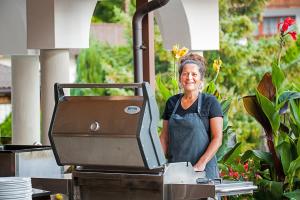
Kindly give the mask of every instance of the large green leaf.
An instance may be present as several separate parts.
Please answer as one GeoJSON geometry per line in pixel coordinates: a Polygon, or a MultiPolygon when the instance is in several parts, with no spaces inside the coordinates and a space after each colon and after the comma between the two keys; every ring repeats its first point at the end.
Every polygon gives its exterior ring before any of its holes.
{"type": "Polygon", "coordinates": [[[228,145],[228,144],[231,138],[231,136],[233,132],[231,128],[231,126],[227,126],[227,128],[223,130],[223,135],[222,144],[220,148],[218,150],[216,154],[218,161],[222,160],[225,154],[231,149],[233,148],[228,145]]]}
{"type": "Polygon", "coordinates": [[[222,111],[224,115],[227,114],[230,107],[230,105],[232,101],[232,99],[231,98],[221,101],[221,104],[220,102],[222,109],[222,111]]]}
{"type": "Polygon", "coordinates": [[[297,139],[300,135],[300,127],[298,126],[290,119],[290,123],[289,121],[290,125],[291,131],[295,136],[297,139]]]}
{"type": "Polygon", "coordinates": [[[296,125],[300,128],[300,106],[298,105],[297,104],[295,100],[290,100],[290,108],[292,117],[296,125]]]}
{"type": "Polygon", "coordinates": [[[300,97],[300,92],[292,91],[286,91],[282,93],[281,93],[278,98],[278,103],[280,104],[284,104],[286,101],[294,99],[299,99],[300,97]]]}
{"type": "Polygon", "coordinates": [[[156,78],[156,85],[161,96],[162,96],[163,100],[167,101],[167,100],[172,94],[165,85],[162,81],[161,76],[162,75],[157,75],[156,78]]]}
{"type": "Polygon", "coordinates": [[[223,116],[223,133],[224,131],[228,126],[228,110],[229,110],[232,99],[229,99],[221,101],[221,104],[223,116]]]}
{"type": "Polygon", "coordinates": [[[178,93],[179,91],[179,86],[178,81],[174,78],[171,79],[171,84],[174,91],[173,90],[173,95],[178,93]]]}
{"type": "Polygon", "coordinates": [[[252,157],[252,158],[254,157],[262,161],[271,166],[275,165],[274,164],[271,153],[258,150],[249,150],[247,151],[242,155],[241,160],[244,161],[245,161],[252,157]]]}
{"type": "Polygon", "coordinates": [[[265,130],[271,130],[271,125],[266,115],[265,115],[258,102],[256,96],[246,96],[244,97],[243,98],[243,103],[245,108],[247,112],[259,122],[265,130]]]}
{"type": "Polygon", "coordinates": [[[297,145],[297,153],[299,157],[300,155],[300,138],[298,136],[297,145]]]}
{"type": "Polygon", "coordinates": [[[257,89],[260,93],[261,94],[270,100],[273,100],[276,92],[276,90],[272,82],[272,77],[270,73],[265,73],[263,77],[259,83],[257,87],[257,89]]]}
{"type": "Polygon", "coordinates": [[[278,130],[280,125],[280,121],[279,110],[276,110],[276,106],[267,98],[261,94],[260,93],[259,91],[256,91],[256,96],[261,107],[263,111],[267,117],[272,127],[274,134],[278,130]]]}
{"type": "Polygon", "coordinates": [[[300,155],[298,158],[290,163],[290,168],[289,166],[288,173],[291,178],[300,167],[300,155]]]}
{"type": "Polygon", "coordinates": [[[277,90],[277,92],[280,88],[285,78],[284,74],[281,68],[277,65],[273,65],[272,68],[272,82],[276,88],[277,90]]]}
{"type": "Polygon", "coordinates": [[[283,183],[281,182],[270,181],[265,179],[262,179],[259,183],[259,188],[258,192],[255,193],[255,199],[262,200],[280,200],[282,199],[283,191],[283,183]]]}
{"type": "Polygon", "coordinates": [[[278,141],[279,140],[278,144],[276,148],[279,153],[280,157],[284,172],[287,175],[290,164],[293,159],[292,157],[291,150],[291,144],[289,139],[287,135],[283,133],[280,133],[278,139],[279,137],[278,141]]]}
{"type": "Polygon", "coordinates": [[[291,200],[299,200],[300,198],[300,189],[297,189],[291,192],[287,192],[283,194],[283,195],[291,200]]]}
{"type": "Polygon", "coordinates": [[[213,94],[212,95],[214,94],[216,90],[216,86],[214,82],[215,81],[210,81],[206,87],[204,91],[209,94],[213,94]]]}
{"type": "Polygon", "coordinates": [[[225,154],[222,159],[221,162],[229,164],[233,163],[238,156],[239,156],[241,152],[241,148],[242,146],[240,142],[238,143],[225,154]]]}

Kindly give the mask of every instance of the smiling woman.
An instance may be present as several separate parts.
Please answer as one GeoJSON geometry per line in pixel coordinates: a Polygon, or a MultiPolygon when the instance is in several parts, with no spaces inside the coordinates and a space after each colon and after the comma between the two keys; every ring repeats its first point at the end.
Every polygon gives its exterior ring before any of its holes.
{"type": "Polygon", "coordinates": [[[217,100],[214,96],[202,93],[201,93],[204,80],[205,70],[205,61],[200,55],[191,53],[185,56],[180,60],[179,73],[179,78],[180,86],[184,92],[173,96],[168,99],[163,115],[163,129],[160,138],[164,151],[167,156],[169,162],[190,162],[194,167],[194,171],[206,171],[207,178],[218,178],[219,174],[217,164],[217,160],[215,155],[222,142],[222,134],[223,118],[221,107],[217,100]]]}

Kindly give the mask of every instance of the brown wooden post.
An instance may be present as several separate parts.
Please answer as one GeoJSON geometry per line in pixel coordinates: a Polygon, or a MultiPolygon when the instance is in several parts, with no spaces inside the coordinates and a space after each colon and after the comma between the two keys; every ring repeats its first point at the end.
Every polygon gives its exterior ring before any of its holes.
{"type": "MultiPolygon", "coordinates": [[[[143,18],[142,25],[142,30],[143,44],[146,48],[143,52],[143,80],[149,82],[154,92],[155,90],[155,64],[154,43],[154,17],[153,12],[151,12],[143,18]]],[[[145,3],[146,3],[150,0],[137,0],[136,4],[136,8],[137,8],[145,3]]]]}

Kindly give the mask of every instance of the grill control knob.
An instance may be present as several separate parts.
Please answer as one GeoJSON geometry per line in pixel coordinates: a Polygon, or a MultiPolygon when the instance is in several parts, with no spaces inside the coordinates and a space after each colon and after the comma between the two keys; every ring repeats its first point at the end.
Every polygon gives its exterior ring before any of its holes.
{"type": "Polygon", "coordinates": [[[98,131],[100,128],[100,123],[96,121],[92,123],[91,122],[90,129],[93,133],[94,132],[98,131]]]}

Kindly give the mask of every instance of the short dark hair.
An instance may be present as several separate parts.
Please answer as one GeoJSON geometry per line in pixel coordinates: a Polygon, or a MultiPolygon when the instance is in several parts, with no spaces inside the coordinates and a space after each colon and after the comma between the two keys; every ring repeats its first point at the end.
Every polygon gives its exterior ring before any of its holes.
{"type": "Polygon", "coordinates": [[[189,53],[180,59],[179,71],[179,75],[181,76],[183,69],[186,64],[195,64],[199,67],[198,68],[200,75],[200,79],[203,80],[205,75],[206,69],[206,64],[205,60],[201,55],[194,53],[189,53]]]}

